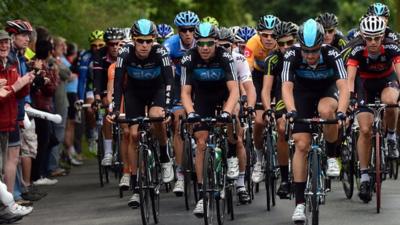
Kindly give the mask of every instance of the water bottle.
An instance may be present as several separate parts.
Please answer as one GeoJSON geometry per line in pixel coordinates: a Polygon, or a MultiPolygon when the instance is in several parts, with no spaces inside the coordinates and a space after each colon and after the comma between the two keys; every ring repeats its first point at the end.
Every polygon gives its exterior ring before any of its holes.
{"type": "Polygon", "coordinates": [[[220,173],[222,170],[221,159],[222,161],[222,149],[217,146],[216,146],[214,150],[215,152],[215,168],[217,173],[220,173]]]}
{"type": "Polygon", "coordinates": [[[98,117],[96,119],[96,123],[98,126],[102,126],[103,124],[103,118],[105,114],[105,109],[99,109],[98,112],[98,117]]]}

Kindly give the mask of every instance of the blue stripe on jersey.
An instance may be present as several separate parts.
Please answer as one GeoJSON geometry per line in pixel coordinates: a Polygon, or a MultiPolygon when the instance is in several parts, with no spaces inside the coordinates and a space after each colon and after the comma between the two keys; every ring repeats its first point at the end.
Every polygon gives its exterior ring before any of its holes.
{"type": "Polygon", "coordinates": [[[151,80],[157,78],[161,73],[161,69],[158,65],[158,67],[145,69],[136,67],[128,66],[127,69],[128,74],[131,78],[139,80],[151,80]]]}
{"type": "Polygon", "coordinates": [[[307,79],[316,80],[321,80],[329,78],[334,76],[335,74],[333,69],[321,70],[300,69],[299,69],[296,69],[295,74],[296,72],[296,76],[307,79]]]}
{"type": "Polygon", "coordinates": [[[208,69],[202,68],[197,68],[199,69],[194,69],[194,79],[201,81],[219,81],[225,79],[225,73],[223,69],[219,68],[208,69]]]}

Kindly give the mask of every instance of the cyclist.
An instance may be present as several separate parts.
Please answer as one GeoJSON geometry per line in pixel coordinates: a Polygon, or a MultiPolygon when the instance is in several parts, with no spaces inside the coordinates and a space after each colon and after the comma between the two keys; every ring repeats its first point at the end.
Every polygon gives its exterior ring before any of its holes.
{"type": "MultiPolygon", "coordinates": [[[[380,98],[383,103],[392,104],[396,104],[399,96],[398,86],[399,74],[396,75],[395,70],[400,71],[400,48],[388,38],[384,39],[386,25],[384,20],[380,17],[374,16],[368,16],[361,21],[360,26],[361,36],[365,42],[355,46],[351,52],[347,64],[347,70],[349,77],[349,89],[353,100],[356,93],[358,103],[374,103],[376,98],[380,98]],[[356,77],[357,71],[359,75],[356,77]]],[[[360,109],[357,117],[360,129],[357,146],[360,163],[361,176],[359,198],[365,202],[371,201],[370,184],[370,179],[368,173],[368,169],[371,153],[371,132],[373,120],[373,115],[368,109],[360,109]]],[[[389,150],[389,157],[398,158],[399,154],[396,144],[396,129],[397,109],[385,109],[385,118],[387,129],[387,142],[389,150]]]]}
{"type": "MultiPolygon", "coordinates": [[[[86,103],[91,104],[94,102],[93,83],[93,55],[101,48],[105,46],[105,43],[103,37],[104,31],[99,30],[95,30],[90,33],[88,40],[90,45],[90,49],[86,51],[82,51],[79,56],[78,63],[79,76],[78,77],[78,96],[80,101],[82,102],[85,100],[86,103]]],[[[86,112],[86,123],[89,128],[90,134],[88,138],[90,152],[97,152],[97,142],[96,144],[97,137],[97,133],[95,127],[96,123],[93,111],[89,108],[86,112]]]]}
{"type": "Polygon", "coordinates": [[[202,18],[201,22],[206,23],[206,22],[211,24],[218,28],[219,27],[219,23],[215,17],[209,16],[205,16],[207,17],[202,18]]]}
{"type": "Polygon", "coordinates": [[[380,3],[374,3],[369,6],[367,11],[367,15],[373,15],[381,17],[385,22],[386,26],[385,33],[385,37],[389,38],[396,42],[400,39],[399,38],[397,34],[389,27],[388,28],[388,23],[390,15],[390,10],[388,6],[384,4],[380,3]]]}
{"type": "Polygon", "coordinates": [[[347,42],[346,38],[342,35],[340,31],[337,30],[338,24],[338,19],[336,15],[332,13],[325,12],[325,13],[320,14],[316,19],[316,21],[322,25],[324,29],[325,33],[324,38],[324,44],[328,44],[336,48],[340,51],[342,51],[345,47],[347,43],[347,42]]]}
{"type": "Polygon", "coordinates": [[[245,46],[246,48],[246,44],[255,34],[256,36],[256,31],[254,28],[246,26],[239,28],[235,35],[235,47],[237,47],[237,51],[241,54],[244,54],[245,46]]]}
{"type": "MultiPolygon", "coordinates": [[[[274,38],[274,27],[281,22],[278,18],[272,15],[261,16],[257,25],[257,34],[254,36],[247,42],[244,54],[250,66],[252,73],[253,82],[256,89],[257,99],[257,103],[262,103],[261,96],[261,91],[263,84],[263,77],[265,66],[265,58],[278,47],[274,38]]],[[[265,124],[262,117],[263,111],[262,107],[256,106],[256,117],[255,117],[253,133],[254,146],[256,150],[257,159],[252,176],[253,182],[258,183],[262,181],[263,177],[262,165],[263,151],[263,141],[262,134],[265,124]]]]}
{"type": "MultiPolygon", "coordinates": [[[[218,46],[225,48],[229,53],[230,51],[234,60],[235,68],[241,89],[241,94],[247,96],[247,112],[254,112],[254,108],[256,100],[255,88],[252,82],[250,68],[244,56],[236,52],[232,52],[232,48],[234,40],[234,35],[230,29],[223,27],[219,29],[218,46]]],[[[246,164],[246,151],[243,142],[243,129],[238,122],[237,130],[238,132],[238,137],[236,145],[229,144],[228,155],[227,159],[228,169],[227,176],[231,179],[237,179],[236,186],[236,191],[240,203],[245,204],[249,202],[250,198],[244,184],[246,164]]],[[[239,115],[239,104],[235,110],[235,115],[239,115]]]]}
{"type": "Polygon", "coordinates": [[[157,27],[157,43],[161,44],[167,39],[173,35],[174,35],[174,31],[172,27],[170,25],[166,24],[158,24],[157,27]]]}
{"type": "MultiPolygon", "coordinates": [[[[338,52],[335,48],[328,45],[323,45],[324,35],[324,30],[321,24],[310,18],[299,28],[298,37],[300,44],[286,51],[284,58],[282,73],[282,97],[287,110],[286,118],[289,119],[314,117],[314,113],[318,112],[320,117],[324,119],[334,119],[336,112],[336,117],[341,120],[345,120],[345,114],[348,104],[349,94],[347,84],[347,75],[343,65],[343,61],[338,52]]],[[[295,144],[295,152],[293,158],[293,174],[294,178],[296,207],[293,214],[292,219],[295,222],[301,222],[305,221],[305,191],[307,175],[306,170],[307,165],[306,161],[311,142],[311,135],[312,131],[309,126],[295,122],[292,133],[295,144]]],[[[327,153],[335,152],[336,147],[335,143],[338,137],[338,125],[326,125],[323,129],[327,153]]],[[[328,160],[328,164],[337,164],[336,160],[332,161],[328,160]]],[[[335,166],[338,171],[338,165],[333,165],[335,166]]]]}
{"type": "Polygon", "coordinates": [[[281,176],[281,183],[277,193],[281,198],[287,198],[289,193],[288,172],[288,159],[289,155],[288,150],[288,145],[285,139],[285,120],[283,116],[286,112],[284,102],[283,104],[281,89],[282,86],[281,75],[283,67],[283,57],[286,51],[292,47],[296,42],[296,37],[298,29],[297,25],[291,22],[282,22],[274,28],[275,38],[279,46],[279,50],[274,51],[271,55],[266,58],[266,67],[261,95],[263,105],[266,110],[265,115],[272,115],[271,101],[275,98],[276,105],[274,114],[277,122],[277,130],[278,134],[277,145],[278,160],[281,176]]]}
{"type": "MultiPolygon", "coordinates": [[[[117,60],[118,53],[119,47],[121,40],[123,40],[125,36],[123,32],[120,28],[110,27],[105,31],[104,35],[104,39],[106,46],[102,48],[97,51],[93,58],[94,91],[95,97],[95,102],[98,107],[101,103],[105,106],[108,106],[109,102],[107,102],[106,93],[107,89],[108,75],[108,70],[109,66],[117,60]]],[[[104,148],[104,155],[100,165],[105,166],[111,166],[113,158],[112,145],[112,132],[111,123],[104,118],[104,124],[103,122],[102,132],[104,136],[103,144],[104,148]]]]}
{"type": "MultiPolygon", "coordinates": [[[[222,112],[219,117],[223,119],[229,119],[239,99],[239,91],[234,62],[231,54],[221,47],[216,47],[216,43],[218,36],[218,31],[216,27],[209,23],[202,23],[196,26],[195,34],[197,47],[189,50],[182,60],[182,76],[181,74],[182,88],[181,95],[182,99],[182,103],[188,116],[188,119],[202,117],[211,117],[215,116],[215,112],[218,105],[223,105],[222,112]],[[193,103],[192,94],[195,98],[193,103]]],[[[203,175],[203,163],[204,153],[208,136],[208,129],[206,125],[201,124],[193,127],[194,135],[197,144],[195,164],[199,194],[199,199],[193,212],[198,218],[203,216],[203,175]]],[[[229,142],[234,143],[231,137],[229,142]]]]}
{"type": "MultiPolygon", "coordinates": [[[[168,55],[167,51],[163,46],[154,44],[157,33],[155,24],[149,20],[145,19],[140,19],[135,21],[131,29],[131,33],[134,45],[126,45],[120,49],[116,64],[114,86],[114,106],[112,116],[107,116],[109,120],[118,117],[121,104],[121,97],[124,93],[124,106],[127,118],[133,118],[145,116],[145,108],[147,107],[149,117],[161,117],[165,115],[164,108],[171,104],[171,87],[173,83],[173,72],[168,55]],[[126,73],[126,81],[123,80],[126,73]]],[[[161,123],[155,123],[152,131],[159,141],[160,149],[160,159],[162,170],[162,177],[164,182],[170,182],[174,177],[169,175],[173,173],[172,163],[167,152],[167,144],[166,127],[161,123]]],[[[138,125],[129,125],[130,140],[128,149],[133,152],[134,156],[132,163],[131,180],[134,192],[128,203],[129,207],[136,208],[140,205],[140,200],[137,187],[137,178],[136,174],[137,166],[137,146],[139,138],[138,125]]]]}
{"type": "MultiPolygon", "coordinates": [[[[184,177],[182,165],[183,149],[183,141],[179,133],[179,117],[185,115],[185,113],[180,100],[181,86],[180,82],[181,70],[181,59],[187,51],[195,46],[194,32],[195,26],[199,24],[199,18],[194,12],[188,11],[184,11],[177,14],[174,20],[174,24],[178,27],[178,34],[173,35],[163,43],[169,54],[169,56],[175,68],[175,74],[173,95],[173,102],[174,106],[172,111],[174,115],[173,128],[174,134],[173,141],[174,139],[173,147],[175,155],[176,173],[177,180],[174,187],[173,191],[177,196],[182,195],[184,188],[184,177]]],[[[171,174],[172,177],[175,174],[171,174]]]]}

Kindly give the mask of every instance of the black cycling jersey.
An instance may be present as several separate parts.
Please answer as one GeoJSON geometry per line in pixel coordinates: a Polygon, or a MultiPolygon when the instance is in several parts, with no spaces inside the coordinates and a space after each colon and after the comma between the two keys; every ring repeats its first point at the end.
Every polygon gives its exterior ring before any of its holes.
{"type": "MultiPolygon", "coordinates": [[[[170,104],[171,91],[173,82],[173,72],[167,50],[162,45],[153,45],[148,57],[145,59],[139,59],[135,53],[135,47],[131,44],[127,44],[120,49],[116,64],[114,88],[114,99],[115,105],[114,110],[119,109],[121,102],[121,97],[123,89],[133,91],[137,93],[143,93],[154,92],[160,89],[165,89],[165,102],[167,106],[170,104]],[[126,87],[124,87],[124,75],[126,75],[126,87]]],[[[128,96],[126,96],[124,101],[129,102],[128,96]]]]}
{"type": "Polygon", "coordinates": [[[114,61],[110,59],[109,55],[107,53],[107,47],[104,47],[99,50],[93,55],[93,68],[94,90],[94,94],[99,95],[100,95],[107,91],[108,73],[108,69],[109,67],[114,61]]]}
{"type": "Polygon", "coordinates": [[[188,52],[182,59],[182,64],[181,85],[192,85],[194,94],[207,93],[217,90],[223,89],[227,89],[226,82],[233,80],[237,80],[237,76],[233,59],[232,55],[221,47],[217,47],[215,51],[215,56],[208,62],[204,61],[200,56],[198,52],[197,48],[194,48],[188,51],[188,52]]]}
{"type": "Polygon", "coordinates": [[[337,50],[341,51],[345,48],[347,44],[347,40],[343,35],[336,33],[332,42],[331,45],[332,46],[336,48],[337,48],[337,50]]]}
{"type": "Polygon", "coordinates": [[[396,43],[390,42],[385,42],[380,48],[380,55],[371,55],[368,51],[364,43],[355,46],[351,52],[348,60],[347,65],[356,66],[361,77],[361,78],[370,79],[386,77],[390,76],[394,72],[393,63],[400,63],[400,49],[396,43]]]}
{"type": "Polygon", "coordinates": [[[266,68],[265,75],[266,76],[273,76],[274,78],[272,89],[271,98],[275,98],[276,105],[275,107],[276,113],[275,111],[275,116],[282,114],[284,112],[285,106],[282,100],[282,84],[281,75],[283,68],[284,55],[278,50],[276,51],[275,51],[265,59],[266,68]]]}
{"type": "Polygon", "coordinates": [[[306,90],[319,91],[324,89],[332,84],[338,79],[347,79],[347,74],[342,59],[338,51],[334,47],[327,45],[322,45],[320,53],[320,58],[318,63],[315,68],[312,67],[303,59],[300,46],[296,45],[286,52],[284,56],[283,68],[281,76],[283,82],[290,81],[294,83],[297,90],[306,90]]]}

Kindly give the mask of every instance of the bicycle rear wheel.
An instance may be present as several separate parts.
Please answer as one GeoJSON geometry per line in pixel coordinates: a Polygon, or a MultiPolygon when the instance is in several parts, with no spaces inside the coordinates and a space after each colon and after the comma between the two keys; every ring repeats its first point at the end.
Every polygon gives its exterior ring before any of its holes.
{"type": "Polygon", "coordinates": [[[140,200],[140,207],[142,222],[143,225],[145,225],[149,224],[150,212],[150,203],[149,178],[150,180],[149,175],[148,167],[149,169],[148,161],[148,157],[147,150],[141,147],[139,148],[138,167],[137,171],[138,177],[138,184],[140,200]]]}
{"type": "Polygon", "coordinates": [[[381,159],[380,138],[380,134],[376,132],[375,137],[375,177],[376,201],[376,207],[377,213],[380,213],[381,203],[381,181],[382,176],[381,165],[381,159]]]}
{"type": "Polygon", "coordinates": [[[215,179],[214,162],[214,158],[211,154],[214,152],[210,149],[206,148],[204,156],[203,171],[203,196],[204,224],[207,225],[212,225],[214,220],[215,210],[216,206],[215,205],[215,179]]]}
{"type": "Polygon", "coordinates": [[[269,135],[267,133],[264,139],[265,152],[264,150],[264,181],[265,185],[266,197],[267,211],[270,211],[271,207],[272,197],[271,187],[272,175],[271,162],[272,154],[272,146],[269,135]]]}
{"type": "Polygon", "coordinates": [[[350,199],[352,198],[354,190],[354,176],[355,178],[354,169],[354,159],[352,151],[349,145],[348,144],[346,145],[342,145],[342,164],[341,179],[344,191],[347,198],[350,199]]]}
{"type": "Polygon", "coordinates": [[[97,143],[97,153],[98,171],[99,179],[100,183],[100,187],[104,187],[104,178],[105,170],[106,170],[101,164],[101,162],[104,156],[104,152],[103,137],[101,129],[96,128],[99,130],[99,131],[97,143]]]}

